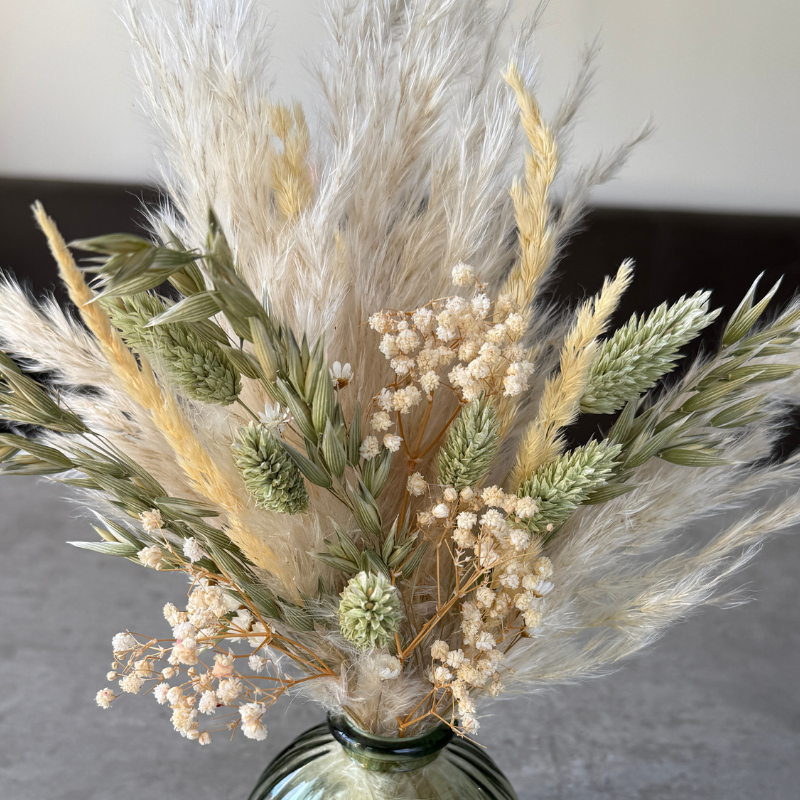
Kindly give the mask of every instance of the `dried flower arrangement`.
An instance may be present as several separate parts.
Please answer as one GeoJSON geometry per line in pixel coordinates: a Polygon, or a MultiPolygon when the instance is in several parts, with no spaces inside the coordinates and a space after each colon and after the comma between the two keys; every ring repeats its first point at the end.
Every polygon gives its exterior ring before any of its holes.
{"type": "MultiPolygon", "coordinates": [[[[787,404],[798,399],[799,304],[762,321],[775,287],[758,301],[754,284],[728,322],[718,351],[699,359],[666,387],[658,382],[676,366],[681,348],[717,318],[704,292],[661,306],[609,333],[610,320],[634,272],[626,261],[595,295],[567,314],[542,299],[542,289],[593,188],[616,174],[639,136],[587,167],[563,176],[561,154],[593,76],[591,47],[560,110],[546,123],[533,96],[532,18],[516,39],[506,71],[496,43],[507,14],[484,0],[330,0],[326,13],[330,41],[318,74],[326,104],[315,149],[302,110],[269,100],[263,23],[246,0],[182,0],[170,20],[133,1],[128,16],[149,109],[167,144],[169,203],[148,210],[154,239],[115,234],[72,243],[96,257],[81,269],[41,206],[34,208],[81,322],[49,302],[36,306],[9,277],[0,284],[0,413],[15,432],[0,433],[0,466],[5,475],[43,475],[79,490],[95,513],[100,541],[73,544],[155,569],[186,572],[191,586],[185,608],[165,607],[171,637],[117,633],[109,682],[169,705],[176,730],[205,745],[217,729],[264,739],[266,710],[285,692],[303,692],[369,732],[402,737],[443,721],[463,734],[476,734],[481,704],[502,692],[525,692],[595,674],[657,638],[666,627],[715,595],[723,580],[746,563],[764,537],[800,520],[800,495],[762,492],[800,485],[800,464],[768,459],[787,404]],[[678,536],[691,520],[718,516],[759,496],[767,503],[703,543],[678,536]],[[582,413],[609,421],[608,435],[568,449],[566,431],[582,413]],[[557,204],[552,186],[559,175],[564,184],[557,204]],[[524,149],[524,174],[511,178],[524,149]]],[[[96,696],[105,709],[120,695],[108,687],[96,696]]]]}

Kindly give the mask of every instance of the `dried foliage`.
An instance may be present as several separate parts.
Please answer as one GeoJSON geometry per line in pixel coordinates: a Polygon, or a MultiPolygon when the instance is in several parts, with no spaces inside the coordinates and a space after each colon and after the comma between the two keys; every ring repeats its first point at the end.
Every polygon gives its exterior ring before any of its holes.
{"type": "MultiPolygon", "coordinates": [[[[759,300],[754,284],[727,324],[719,349],[690,365],[668,386],[659,385],[686,345],[716,318],[705,292],[660,307],[608,333],[611,317],[634,272],[626,261],[592,298],[564,316],[542,300],[541,290],[594,185],[612,177],[646,131],[595,163],[568,173],[560,205],[552,196],[579,105],[592,83],[594,44],[583,54],[575,81],[553,120],[545,121],[534,95],[533,16],[506,54],[501,45],[506,13],[484,0],[329,2],[325,12],[329,40],[318,69],[323,111],[313,138],[302,110],[272,98],[263,19],[246,0],[182,0],[165,16],[136,0],[128,14],[144,96],[163,141],[169,203],[149,210],[153,240],[116,233],[72,243],[93,257],[82,269],[40,205],[35,210],[81,323],[47,301],[38,306],[7,278],[0,285],[0,414],[10,428],[0,436],[0,472],[43,476],[76,488],[97,514],[99,540],[75,545],[151,568],[184,571],[192,581],[185,609],[164,608],[173,636],[156,640],[124,631],[113,638],[115,666],[108,679],[130,694],[148,687],[181,734],[205,745],[214,730],[239,728],[254,740],[264,738],[266,708],[288,691],[302,691],[366,730],[403,736],[444,720],[462,733],[476,734],[481,704],[504,691],[526,691],[599,673],[714,596],[767,536],[800,521],[799,462],[769,460],[788,405],[797,402],[800,314],[797,303],[763,323],[774,288],[759,300]],[[567,451],[567,430],[582,413],[618,415],[607,435],[567,451]],[[758,498],[764,506],[702,542],[681,534],[699,519],[710,525],[758,498]]],[[[97,695],[105,708],[118,696],[109,687],[97,695]]]]}

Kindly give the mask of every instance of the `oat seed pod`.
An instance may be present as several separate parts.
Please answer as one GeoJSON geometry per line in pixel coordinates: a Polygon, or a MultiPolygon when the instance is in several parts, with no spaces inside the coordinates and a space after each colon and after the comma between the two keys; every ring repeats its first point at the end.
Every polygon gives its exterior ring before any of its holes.
{"type": "Polygon", "coordinates": [[[308,509],[309,498],[301,473],[279,442],[272,436],[264,425],[251,422],[247,426],[240,428],[237,439],[231,447],[247,488],[256,499],[259,506],[280,513],[292,514],[303,513],[308,509]]]}
{"type": "Polygon", "coordinates": [[[389,644],[398,628],[401,616],[397,591],[387,578],[381,574],[362,572],[351,579],[340,595],[341,599],[339,606],[340,629],[345,638],[362,650],[374,648],[384,648],[389,644]]]}
{"type": "Polygon", "coordinates": [[[673,370],[680,357],[678,350],[693,339],[718,316],[719,310],[708,312],[709,292],[698,292],[690,297],[684,297],[672,305],[662,304],[645,317],[634,314],[630,320],[603,343],[592,366],[586,389],[581,400],[581,409],[584,413],[603,414],[613,413],[651,387],[664,375],[673,370]]]}
{"type": "Polygon", "coordinates": [[[124,299],[122,306],[111,302],[108,307],[111,318],[128,346],[135,351],[157,359],[169,376],[186,395],[200,402],[228,405],[236,400],[242,388],[240,375],[219,345],[200,336],[186,323],[166,323],[151,327],[146,327],[150,320],[164,312],[165,307],[161,300],[151,295],[141,294],[124,299]]]}
{"type": "Polygon", "coordinates": [[[602,486],[613,473],[621,449],[621,445],[611,445],[606,441],[600,442],[592,441],[565,454],[539,469],[521,485],[517,495],[534,498],[538,511],[524,522],[530,530],[545,531],[548,525],[558,528],[592,492],[602,486]]]}
{"type": "Polygon", "coordinates": [[[482,397],[463,407],[458,416],[451,426],[445,443],[439,452],[439,481],[442,485],[451,486],[458,491],[475,484],[487,474],[497,451],[499,440],[499,428],[496,409],[486,398],[482,397]]]}

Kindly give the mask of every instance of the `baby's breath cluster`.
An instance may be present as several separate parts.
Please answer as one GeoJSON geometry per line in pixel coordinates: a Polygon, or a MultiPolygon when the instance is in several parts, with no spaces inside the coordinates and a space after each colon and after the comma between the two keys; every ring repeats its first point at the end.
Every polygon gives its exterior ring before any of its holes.
{"type": "Polygon", "coordinates": [[[520,343],[526,331],[525,317],[516,309],[508,296],[493,302],[468,265],[459,263],[452,271],[453,284],[470,292],[467,297],[457,296],[433,301],[413,311],[382,311],[370,316],[369,325],[382,336],[379,347],[395,372],[397,389],[385,389],[378,399],[379,408],[372,420],[373,429],[381,431],[390,428],[389,414],[395,412],[405,414],[445,383],[455,390],[460,398],[468,402],[478,399],[483,393],[517,396],[526,391],[533,367],[520,343]]]}
{"type": "MultiPolygon", "coordinates": [[[[262,718],[266,710],[291,683],[292,679],[283,674],[269,646],[274,634],[271,627],[236,600],[227,588],[200,577],[189,594],[185,611],[169,603],[164,608],[164,615],[172,630],[172,638],[165,640],[144,640],[128,632],[117,633],[112,640],[114,660],[107,678],[118,682],[120,693],[150,693],[160,705],[171,707],[173,726],[181,735],[202,745],[210,743],[213,730],[241,730],[246,737],[258,740],[266,738],[267,730],[262,718]],[[247,653],[235,654],[231,645],[245,642],[247,653]]],[[[117,696],[110,687],[97,692],[97,705],[108,709],[117,696]]]]}
{"type": "Polygon", "coordinates": [[[508,494],[496,485],[479,490],[470,486],[458,491],[453,487],[446,487],[440,498],[417,517],[430,541],[452,541],[451,551],[457,596],[464,598],[460,605],[460,624],[451,639],[460,644],[452,650],[445,640],[436,640],[431,649],[432,666],[429,675],[436,691],[452,698],[455,714],[464,733],[476,733],[479,726],[471,693],[486,691],[494,697],[502,690],[502,662],[505,654],[520,636],[529,636],[542,624],[543,600],[552,589],[553,568],[549,558],[540,555],[540,546],[521,523],[537,514],[538,508],[533,498],[508,494]]]}

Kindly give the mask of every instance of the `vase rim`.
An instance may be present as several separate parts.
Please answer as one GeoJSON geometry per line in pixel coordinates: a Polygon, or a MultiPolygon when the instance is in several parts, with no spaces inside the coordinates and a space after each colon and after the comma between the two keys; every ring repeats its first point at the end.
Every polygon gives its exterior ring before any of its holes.
{"type": "Polygon", "coordinates": [[[433,756],[449,744],[453,740],[454,732],[448,725],[441,723],[424,733],[411,737],[382,736],[360,729],[344,716],[328,714],[328,726],[335,739],[348,751],[356,751],[362,755],[403,760],[413,760],[433,756]]]}

